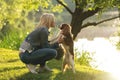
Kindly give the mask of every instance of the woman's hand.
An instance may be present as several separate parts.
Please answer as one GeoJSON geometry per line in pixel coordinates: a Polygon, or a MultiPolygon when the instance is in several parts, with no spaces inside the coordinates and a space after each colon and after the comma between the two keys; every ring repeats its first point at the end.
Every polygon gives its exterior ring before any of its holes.
{"type": "Polygon", "coordinates": [[[58,43],[62,43],[64,41],[63,36],[61,33],[58,38],[58,43]]]}

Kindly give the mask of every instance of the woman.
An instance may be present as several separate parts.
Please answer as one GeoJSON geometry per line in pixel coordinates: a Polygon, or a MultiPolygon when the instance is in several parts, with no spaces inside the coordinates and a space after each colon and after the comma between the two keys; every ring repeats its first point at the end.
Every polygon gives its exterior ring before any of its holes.
{"type": "Polygon", "coordinates": [[[57,51],[54,49],[59,47],[59,43],[63,40],[59,38],[58,41],[53,44],[50,45],[48,41],[48,37],[49,33],[48,31],[50,27],[51,28],[55,26],[55,24],[54,15],[50,13],[45,13],[40,17],[40,21],[39,24],[36,29],[29,34],[25,39],[21,45],[19,49],[20,50],[20,54],[19,55],[22,62],[26,64],[26,65],[32,74],[33,73],[37,73],[35,67],[36,69],[36,65],[39,64],[40,64],[40,69],[39,71],[47,70],[48,71],[52,71],[51,69],[46,66],[46,61],[50,60],[56,57],[57,55],[57,51]]]}

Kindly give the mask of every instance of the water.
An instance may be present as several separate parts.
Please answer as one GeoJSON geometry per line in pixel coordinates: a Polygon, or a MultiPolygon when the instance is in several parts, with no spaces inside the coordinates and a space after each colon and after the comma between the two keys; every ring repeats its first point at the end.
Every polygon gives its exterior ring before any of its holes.
{"type": "Polygon", "coordinates": [[[119,37],[110,37],[109,39],[103,38],[95,38],[91,41],[86,39],[80,39],[73,44],[75,44],[75,48],[79,49],[77,50],[81,52],[82,50],[87,51],[91,53],[94,53],[93,59],[94,57],[95,61],[96,62],[91,62],[91,65],[95,68],[99,70],[100,70],[104,71],[109,72],[118,79],[115,80],[120,80],[119,73],[120,75],[120,50],[117,50],[116,46],[114,45],[120,40],[119,37]]]}

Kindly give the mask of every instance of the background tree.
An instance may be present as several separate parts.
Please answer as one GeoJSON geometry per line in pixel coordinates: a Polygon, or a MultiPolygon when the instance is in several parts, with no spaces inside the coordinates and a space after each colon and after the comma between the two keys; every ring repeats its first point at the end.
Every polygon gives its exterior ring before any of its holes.
{"type": "Polygon", "coordinates": [[[72,30],[72,31],[74,38],[75,39],[77,35],[81,30],[83,28],[93,25],[95,26],[106,21],[108,21],[119,17],[120,16],[112,17],[112,18],[97,22],[91,22],[83,23],[84,21],[90,17],[94,16],[95,14],[103,11],[108,8],[119,7],[120,7],[120,0],[71,0],[75,7],[74,6],[74,10],[70,9],[67,3],[67,0],[55,0],[60,4],[71,14],[72,18],[71,22],[72,30]]]}
{"type": "MultiPolygon", "coordinates": [[[[103,22],[113,19],[117,18],[118,16],[105,20],[96,22],[90,22],[84,23],[84,21],[90,17],[94,16],[95,14],[103,11],[108,8],[116,7],[120,7],[120,0],[51,0],[53,1],[49,0],[1,0],[0,3],[0,12],[1,10],[0,19],[0,33],[3,32],[1,33],[5,32],[6,26],[8,27],[12,27],[13,29],[13,26],[22,27],[31,26],[31,23],[35,22],[30,20],[32,20],[34,19],[34,14],[38,13],[36,12],[41,12],[46,10],[47,12],[51,12],[51,11],[55,13],[56,14],[58,14],[54,12],[61,12],[62,10],[62,8],[64,7],[70,14],[71,16],[71,20],[72,32],[74,35],[74,39],[75,39],[77,35],[81,30],[83,28],[87,27],[91,25],[97,25],[103,22]],[[29,18],[29,19],[26,18],[30,17],[29,18]],[[68,6],[71,5],[73,6],[68,6]],[[32,21],[30,22],[28,21],[32,21]],[[56,3],[57,2],[59,3],[56,3]],[[31,13],[33,14],[30,14],[31,13]]],[[[39,19],[38,15],[36,18],[38,18],[39,19]]]]}
{"type": "Polygon", "coordinates": [[[50,10],[54,12],[59,11],[57,12],[61,12],[62,10],[61,6],[57,4],[58,5],[54,4],[54,6],[51,1],[52,0],[0,0],[0,12],[1,10],[0,19],[0,48],[18,49],[19,49],[20,44],[26,36],[34,27],[37,23],[37,20],[39,20],[40,16],[43,11],[46,12],[44,11],[50,12],[50,10]]]}
{"type": "MultiPolygon", "coordinates": [[[[34,26],[30,24],[34,22],[35,21],[31,21],[35,19],[34,14],[38,12],[42,12],[43,9],[53,9],[54,12],[58,10],[56,8],[60,9],[59,8],[59,5],[55,6],[51,5],[51,3],[52,5],[51,0],[1,0],[0,3],[0,12],[1,10],[0,19],[0,33],[5,33],[10,30],[13,30],[9,28],[12,28],[17,27],[21,28],[29,26],[29,27],[32,26],[34,26]],[[52,8],[53,6],[54,8],[54,9],[52,8]]],[[[26,28],[29,29],[31,28],[26,28]]]]}

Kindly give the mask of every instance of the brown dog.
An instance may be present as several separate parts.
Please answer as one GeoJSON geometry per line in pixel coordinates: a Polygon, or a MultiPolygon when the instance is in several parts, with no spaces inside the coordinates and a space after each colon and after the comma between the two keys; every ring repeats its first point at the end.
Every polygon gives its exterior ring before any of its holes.
{"type": "Polygon", "coordinates": [[[67,68],[72,68],[72,69],[75,74],[74,60],[74,44],[72,35],[71,30],[71,26],[67,24],[62,24],[61,26],[60,24],[60,28],[62,32],[61,31],[62,35],[61,36],[63,39],[62,45],[63,45],[65,53],[64,54],[63,58],[62,71],[65,72],[67,68]]]}

